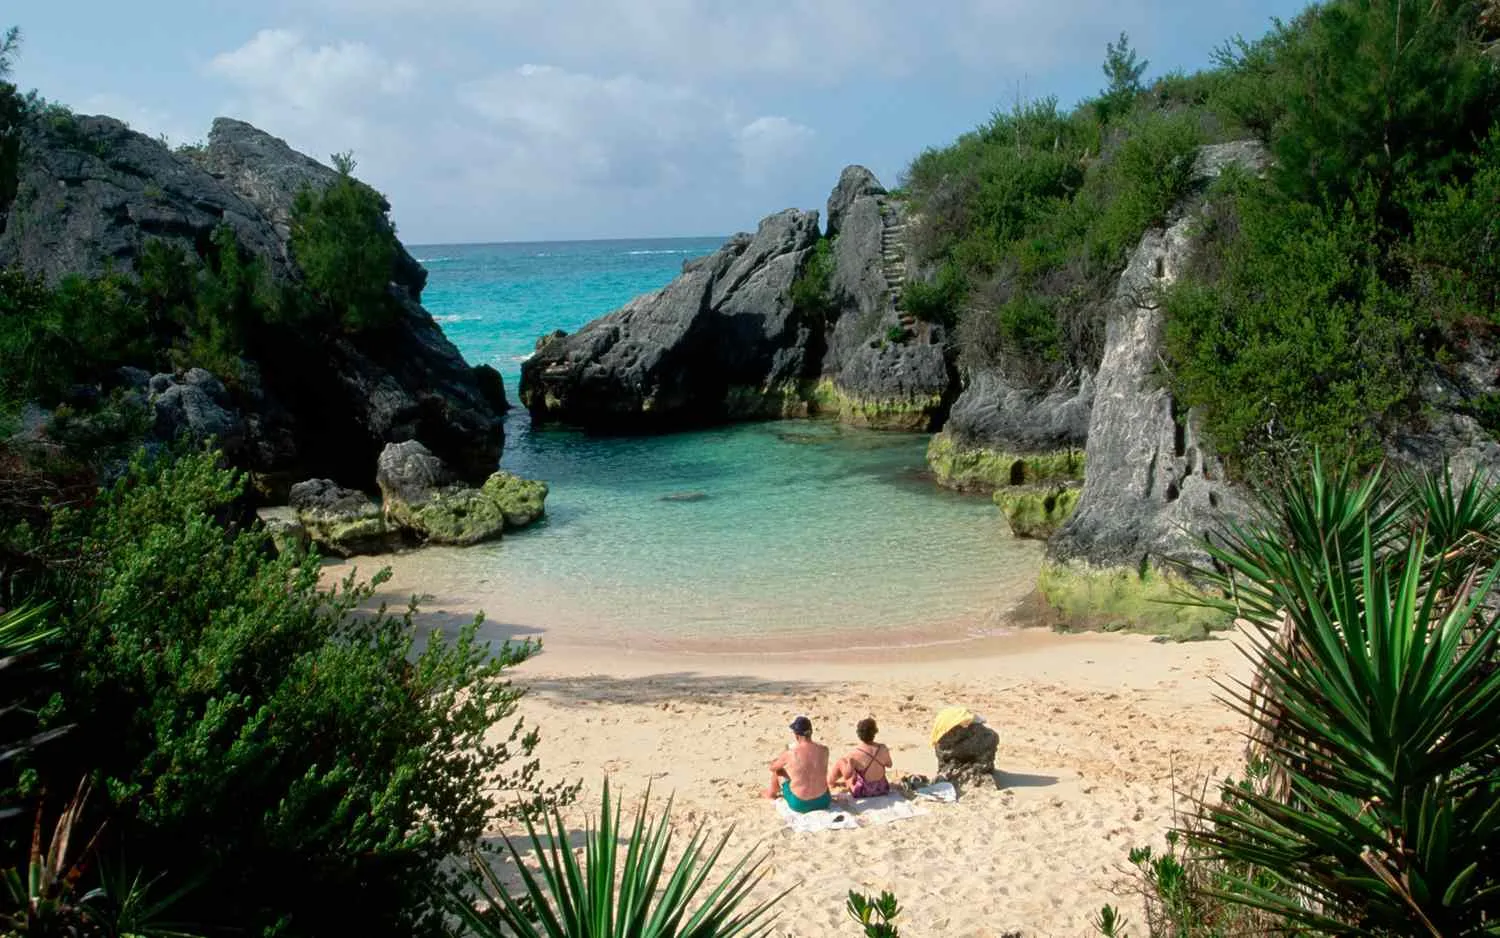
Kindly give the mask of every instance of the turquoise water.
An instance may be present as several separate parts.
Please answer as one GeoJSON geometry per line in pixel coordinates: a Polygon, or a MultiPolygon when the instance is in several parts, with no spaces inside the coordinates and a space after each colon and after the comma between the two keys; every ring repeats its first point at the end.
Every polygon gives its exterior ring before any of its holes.
{"type": "MultiPolygon", "coordinates": [[[[957,638],[988,629],[992,612],[1009,606],[1033,585],[1040,550],[1033,544],[1014,540],[990,500],[943,492],[924,475],[925,436],[857,430],[822,421],[786,421],[654,437],[598,437],[567,430],[532,431],[519,407],[508,420],[504,467],[551,484],[545,521],[498,544],[417,552],[398,563],[396,587],[431,594],[442,605],[483,608],[503,625],[604,642],[710,643],[805,642],[813,637],[853,644],[957,638]]],[[[717,238],[415,248],[431,273],[424,301],[469,360],[499,367],[513,401],[519,365],[538,335],[555,328],[572,329],[675,276],[684,259],[712,251],[717,238]]]]}

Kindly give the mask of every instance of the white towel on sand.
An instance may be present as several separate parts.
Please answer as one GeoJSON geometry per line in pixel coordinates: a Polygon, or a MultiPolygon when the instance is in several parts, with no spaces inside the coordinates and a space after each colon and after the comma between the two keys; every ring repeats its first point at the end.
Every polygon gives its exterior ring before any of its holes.
{"type": "Polygon", "coordinates": [[[957,799],[957,792],[955,786],[947,782],[940,782],[916,789],[915,798],[920,801],[935,801],[945,803],[954,803],[957,799]]]}
{"type": "Polygon", "coordinates": [[[835,803],[831,809],[802,813],[792,810],[783,799],[775,800],[776,809],[789,828],[798,832],[809,833],[828,830],[841,830],[880,825],[927,813],[929,809],[906,799],[897,792],[882,796],[835,803]]]}

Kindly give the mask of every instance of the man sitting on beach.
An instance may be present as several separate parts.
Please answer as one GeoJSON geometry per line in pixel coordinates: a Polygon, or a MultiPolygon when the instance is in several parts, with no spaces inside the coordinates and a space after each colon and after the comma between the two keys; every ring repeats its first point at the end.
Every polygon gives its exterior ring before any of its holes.
{"type": "Polygon", "coordinates": [[[785,798],[789,806],[795,811],[802,813],[828,809],[832,801],[826,782],[829,754],[828,747],[812,741],[812,723],[807,716],[797,716],[790,725],[794,738],[791,747],[779,755],[770,763],[771,781],[766,797],[774,799],[778,794],[785,798]]]}

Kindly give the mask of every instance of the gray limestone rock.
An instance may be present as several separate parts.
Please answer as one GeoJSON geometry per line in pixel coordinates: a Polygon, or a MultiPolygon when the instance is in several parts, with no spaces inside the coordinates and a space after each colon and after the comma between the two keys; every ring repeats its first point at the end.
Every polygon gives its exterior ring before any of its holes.
{"type": "Polygon", "coordinates": [[[1192,250],[1193,213],[1167,227],[1146,232],[1130,260],[1107,311],[1105,348],[1097,376],[1086,450],[1086,474],[1077,509],[1048,545],[1049,560],[1139,570],[1168,561],[1199,564],[1208,560],[1198,541],[1221,528],[1225,520],[1248,517],[1249,505],[1225,477],[1221,462],[1202,438],[1196,415],[1182,410],[1158,372],[1162,346],[1163,312],[1153,298],[1179,274],[1192,250]]]}
{"type": "Polygon", "coordinates": [[[998,733],[985,724],[976,721],[966,725],[953,728],[941,737],[934,748],[938,767],[938,775],[959,783],[978,784],[987,783],[995,785],[995,759],[999,741],[998,733]]]}
{"type": "MultiPolygon", "coordinates": [[[[163,427],[201,424],[223,433],[231,428],[212,414],[209,401],[228,413],[238,412],[246,438],[234,458],[274,495],[290,480],[316,474],[367,487],[380,448],[386,443],[419,438],[467,479],[480,483],[497,467],[503,441],[503,391],[495,380],[470,368],[418,301],[427,274],[403,249],[393,265],[391,289],[402,310],[390,327],[353,334],[316,334],[296,329],[263,344],[276,352],[246,363],[228,401],[216,389],[168,391],[180,383],[166,375],[151,380],[152,394],[165,394],[163,427]]],[[[291,206],[301,188],[328,186],[338,174],[246,123],[225,119],[216,121],[206,149],[178,153],[110,118],[46,114],[25,129],[17,198],[0,223],[0,266],[16,265],[55,281],[69,274],[131,273],[146,243],[159,239],[201,257],[219,226],[229,226],[241,246],[264,263],[274,280],[285,283],[301,278],[289,251],[291,206]]]]}
{"type": "Polygon", "coordinates": [[[737,234],[713,255],[685,263],[683,273],[662,290],[641,297],[570,335],[549,337],[523,365],[520,396],[535,418],[614,429],[645,426],[668,427],[716,421],[737,416],[736,407],[751,406],[737,391],[774,398],[780,387],[805,375],[812,330],[794,310],[788,294],[818,236],[816,213],[788,210],[764,219],[755,235],[737,234]]]}
{"type": "Polygon", "coordinates": [[[1021,454],[1083,447],[1087,439],[1094,394],[1094,377],[1087,373],[1068,375],[1046,388],[1030,387],[995,370],[983,370],[972,375],[954,403],[943,429],[963,448],[983,448],[1021,454]]]}
{"type": "Polygon", "coordinates": [[[291,486],[288,503],[309,537],[313,542],[343,557],[365,554],[379,554],[395,549],[400,543],[399,532],[387,526],[379,506],[364,493],[344,488],[327,479],[312,479],[291,486]]]}
{"type": "Polygon", "coordinates": [[[845,216],[857,201],[869,197],[886,195],[887,191],[869,169],[858,165],[850,165],[843,169],[837,182],[827,201],[827,237],[834,238],[843,232],[845,216]]]}

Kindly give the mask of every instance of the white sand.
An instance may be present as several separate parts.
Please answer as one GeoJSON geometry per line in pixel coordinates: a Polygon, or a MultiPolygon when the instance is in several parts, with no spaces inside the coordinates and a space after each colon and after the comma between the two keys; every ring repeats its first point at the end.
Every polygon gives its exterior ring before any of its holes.
{"type": "Polygon", "coordinates": [[[1204,776],[1236,769],[1241,751],[1240,722],[1215,697],[1214,680],[1244,674],[1245,666],[1230,641],[1165,646],[1138,636],[1022,633],[962,644],[862,653],[733,654],[641,653],[568,644],[568,635],[549,635],[547,651],[517,671],[518,681],[531,689],[522,713],[541,727],[543,771],[549,777],[583,778],[586,790],[570,821],[596,805],[600,780],[606,775],[634,802],[649,781],[657,794],[675,794],[674,822],[684,830],[705,821],[718,831],[734,823],[738,850],[759,843],[771,858],[767,891],[796,887],[781,906],[778,935],[856,936],[842,909],[848,890],[894,890],[905,908],[898,924],[914,936],[1084,935],[1091,915],[1106,901],[1123,907],[1133,922],[1143,924],[1137,901],[1129,897],[1123,873],[1131,846],[1160,843],[1173,818],[1174,790],[1196,792],[1204,776]],[[967,789],[960,803],[882,827],[807,835],[786,831],[761,793],[767,782],[765,764],[788,739],[786,725],[797,712],[813,718],[817,737],[840,751],[852,744],[855,721],[873,714],[901,772],[935,773],[928,736],[936,710],[955,703],[982,713],[1001,736],[1002,790],[967,789]]]}

